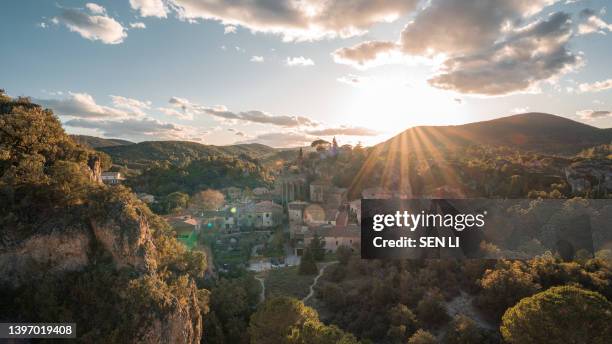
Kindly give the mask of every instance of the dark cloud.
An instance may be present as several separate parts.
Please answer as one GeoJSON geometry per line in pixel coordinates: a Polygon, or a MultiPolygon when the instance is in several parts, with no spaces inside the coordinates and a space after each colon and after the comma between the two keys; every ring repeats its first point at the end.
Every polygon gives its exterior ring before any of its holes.
{"type": "Polygon", "coordinates": [[[208,107],[193,103],[186,99],[177,97],[172,97],[169,102],[173,105],[181,109],[185,114],[204,114],[228,120],[240,121],[264,124],[270,124],[289,128],[306,126],[310,127],[318,125],[317,122],[309,118],[302,116],[280,115],[273,115],[262,111],[256,110],[241,112],[234,112],[230,111],[224,106],[208,107]]]}
{"type": "Polygon", "coordinates": [[[568,14],[561,12],[553,13],[547,20],[541,20],[519,29],[504,41],[495,45],[489,50],[475,54],[447,59],[440,73],[429,80],[430,84],[436,87],[465,93],[491,95],[500,95],[533,89],[540,81],[547,80],[575,68],[580,62],[580,58],[568,50],[567,44],[571,36],[571,20],[568,14]]]}

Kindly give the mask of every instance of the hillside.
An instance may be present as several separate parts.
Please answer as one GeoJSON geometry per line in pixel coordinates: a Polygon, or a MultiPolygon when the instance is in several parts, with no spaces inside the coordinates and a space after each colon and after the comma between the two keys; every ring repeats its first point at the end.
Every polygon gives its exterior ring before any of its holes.
{"type": "Polygon", "coordinates": [[[77,143],[86,147],[97,149],[98,148],[117,146],[130,145],[135,143],[130,141],[118,139],[108,139],[91,136],[85,135],[70,135],[71,138],[77,143]]]}
{"type": "Polygon", "coordinates": [[[565,155],[573,155],[585,148],[612,142],[612,129],[601,129],[555,115],[542,113],[525,113],[492,120],[453,126],[420,126],[411,128],[376,146],[384,151],[405,147],[411,150],[425,150],[435,148],[452,148],[458,146],[479,145],[506,146],[518,149],[565,155]]]}
{"type": "Polygon", "coordinates": [[[175,165],[184,165],[191,161],[214,156],[236,156],[245,155],[251,158],[260,158],[268,154],[274,153],[276,149],[260,144],[243,144],[224,146],[205,145],[193,142],[185,141],[148,141],[129,145],[100,147],[99,150],[110,155],[115,164],[127,165],[132,168],[142,168],[155,162],[167,161],[175,165]]]}

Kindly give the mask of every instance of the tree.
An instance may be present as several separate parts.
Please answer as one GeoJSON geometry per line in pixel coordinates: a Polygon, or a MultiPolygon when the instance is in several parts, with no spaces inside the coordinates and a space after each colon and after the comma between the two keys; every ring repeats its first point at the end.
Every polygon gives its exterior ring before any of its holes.
{"type": "Polygon", "coordinates": [[[185,193],[181,192],[174,192],[164,197],[164,207],[166,212],[169,213],[177,212],[183,209],[186,209],[189,203],[189,195],[185,193]]]}
{"type": "Polygon", "coordinates": [[[316,264],[316,262],[312,253],[309,248],[304,251],[304,252],[303,256],[301,258],[299,268],[299,274],[304,275],[312,275],[317,273],[318,272],[318,268],[316,264]]]}
{"type": "Polygon", "coordinates": [[[342,245],[338,247],[336,251],[336,255],[340,264],[345,266],[349,264],[348,263],[353,253],[351,248],[344,245],[342,245]]]}
{"type": "Polygon", "coordinates": [[[477,300],[479,306],[484,310],[497,317],[501,316],[506,309],[511,306],[524,297],[532,295],[539,289],[539,285],[533,282],[533,277],[529,272],[525,271],[528,268],[521,262],[517,262],[500,261],[499,265],[495,269],[486,271],[480,282],[482,290],[477,300]]]}
{"type": "Polygon", "coordinates": [[[257,312],[252,315],[249,328],[249,332],[252,344],[293,344],[297,343],[310,344],[332,344],[336,343],[347,344],[357,344],[358,342],[354,336],[346,333],[335,326],[327,326],[319,321],[317,312],[313,309],[304,305],[302,302],[296,299],[285,297],[269,299],[257,312]]]}
{"type": "Polygon", "coordinates": [[[330,142],[321,139],[317,139],[311,143],[311,147],[315,148],[318,152],[324,151],[330,148],[330,142]]]}
{"type": "Polygon", "coordinates": [[[325,258],[325,243],[321,238],[316,231],[315,231],[314,235],[310,243],[308,248],[311,252],[315,261],[323,261],[325,258]]]}
{"type": "Polygon", "coordinates": [[[599,293],[585,290],[575,286],[557,286],[523,299],[513,307],[508,309],[503,316],[500,330],[505,341],[512,343],[601,343],[608,343],[612,337],[612,304],[599,293]]]}
{"type": "Polygon", "coordinates": [[[437,342],[435,337],[429,332],[425,330],[421,329],[419,329],[412,335],[408,341],[408,344],[436,344],[437,342]]]}
{"type": "Polygon", "coordinates": [[[211,189],[207,189],[202,191],[201,191],[192,196],[190,203],[190,207],[196,211],[217,210],[222,207],[225,201],[225,198],[223,194],[217,190],[211,189]]]}
{"type": "Polygon", "coordinates": [[[480,329],[472,319],[461,314],[453,320],[448,331],[446,333],[444,342],[447,344],[460,344],[483,343],[485,342],[485,335],[484,331],[480,329]]]}
{"type": "Polygon", "coordinates": [[[442,295],[437,292],[431,292],[426,295],[418,304],[416,309],[418,317],[422,324],[426,325],[430,325],[434,327],[447,321],[448,315],[444,303],[444,299],[442,295]]]}
{"type": "Polygon", "coordinates": [[[392,341],[397,342],[404,343],[409,336],[414,333],[418,326],[418,322],[416,317],[412,311],[405,305],[401,304],[398,304],[390,309],[388,313],[390,326],[387,335],[392,341]]]}

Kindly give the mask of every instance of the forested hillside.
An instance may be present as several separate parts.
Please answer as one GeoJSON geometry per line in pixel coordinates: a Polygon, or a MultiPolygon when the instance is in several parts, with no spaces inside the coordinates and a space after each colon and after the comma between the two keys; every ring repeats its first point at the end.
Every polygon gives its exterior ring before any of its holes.
{"type": "Polygon", "coordinates": [[[0,320],[4,322],[76,322],[79,339],[83,342],[127,343],[156,342],[199,343],[202,331],[202,313],[207,311],[208,292],[197,287],[207,265],[203,253],[186,251],[174,238],[168,225],[134,197],[130,190],[123,187],[107,187],[100,182],[100,159],[97,152],[79,146],[67,135],[51,111],[45,110],[23,98],[12,99],[0,93],[0,240],[0,320]]]}

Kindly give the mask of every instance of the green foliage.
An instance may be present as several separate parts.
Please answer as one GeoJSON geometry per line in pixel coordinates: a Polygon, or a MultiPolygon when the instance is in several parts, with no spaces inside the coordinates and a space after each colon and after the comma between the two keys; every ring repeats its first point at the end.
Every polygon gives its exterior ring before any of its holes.
{"type": "Polygon", "coordinates": [[[534,278],[529,272],[527,266],[523,263],[518,261],[514,262],[504,261],[500,261],[495,270],[487,270],[481,279],[480,283],[482,290],[478,297],[478,303],[481,308],[493,316],[500,317],[507,308],[511,306],[524,297],[529,296],[536,292],[541,287],[533,282],[534,278]]]}
{"type": "Polygon", "coordinates": [[[393,342],[401,343],[405,343],[408,338],[418,329],[418,322],[416,317],[412,311],[405,305],[401,304],[398,304],[390,309],[388,317],[389,317],[390,325],[387,335],[393,342]]]}
{"type": "Polygon", "coordinates": [[[422,324],[428,327],[435,327],[442,324],[447,321],[449,317],[447,313],[446,308],[444,304],[444,299],[442,295],[436,292],[431,292],[426,294],[424,298],[419,302],[416,308],[416,311],[419,319],[422,324]]]}
{"type": "Polygon", "coordinates": [[[234,157],[214,156],[198,160],[194,160],[183,166],[177,166],[169,164],[148,168],[140,175],[128,180],[129,184],[135,191],[149,193],[158,196],[162,196],[177,192],[192,194],[207,189],[221,189],[225,187],[234,186],[243,188],[248,187],[252,188],[260,186],[266,186],[271,181],[269,172],[257,162],[234,157]]]}
{"type": "Polygon", "coordinates": [[[211,325],[211,330],[205,328],[203,337],[203,341],[207,343],[248,343],[249,340],[247,328],[249,319],[254,311],[259,300],[261,285],[250,275],[246,275],[239,278],[227,279],[221,278],[211,290],[210,304],[211,312],[205,316],[204,320],[205,324],[211,325]]]}
{"type": "Polygon", "coordinates": [[[425,330],[421,329],[419,329],[412,335],[408,341],[408,344],[436,344],[437,342],[435,337],[429,332],[425,330]]]}
{"type": "Polygon", "coordinates": [[[321,238],[315,231],[314,235],[308,247],[308,249],[312,254],[313,257],[315,261],[323,261],[325,258],[325,243],[321,238]]]}
{"type": "Polygon", "coordinates": [[[516,305],[506,311],[502,319],[501,332],[505,340],[510,343],[600,343],[608,343],[612,335],[612,304],[600,294],[572,286],[554,287],[530,297],[525,298],[516,305]]]}
{"type": "Polygon", "coordinates": [[[346,266],[348,263],[353,253],[351,248],[344,245],[340,245],[336,251],[336,255],[340,264],[344,266],[346,266]]]}
{"type": "Polygon", "coordinates": [[[303,256],[301,258],[299,268],[299,273],[302,275],[312,275],[317,274],[318,270],[318,268],[316,264],[316,261],[312,252],[308,249],[307,248],[304,252],[303,256]]]}
{"type": "Polygon", "coordinates": [[[354,336],[345,333],[341,330],[334,326],[327,326],[320,322],[316,311],[309,307],[305,306],[302,302],[295,299],[284,297],[274,298],[269,300],[253,314],[250,321],[249,332],[252,344],[325,344],[340,343],[349,344],[358,343],[354,336]]]}

